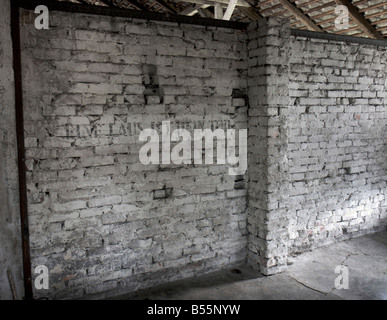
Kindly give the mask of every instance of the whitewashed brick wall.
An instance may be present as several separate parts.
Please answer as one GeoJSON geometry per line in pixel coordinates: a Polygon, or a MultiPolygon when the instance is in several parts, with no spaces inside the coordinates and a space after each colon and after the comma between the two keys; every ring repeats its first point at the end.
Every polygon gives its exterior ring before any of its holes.
{"type": "MultiPolygon", "coordinates": [[[[288,255],[359,235],[385,229],[387,224],[386,134],[387,130],[386,91],[386,48],[291,37],[287,23],[277,19],[252,23],[246,32],[233,30],[53,12],[50,16],[50,30],[36,30],[30,22],[22,25],[22,49],[26,156],[32,265],[46,264],[50,271],[50,291],[35,291],[35,297],[70,298],[96,294],[100,297],[152,286],[164,282],[205,273],[245,261],[265,274],[272,274],[286,269],[288,255]],[[142,165],[139,160],[139,132],[145,128],[157,128],[164,120],[170,120],[173,128],[222,128],[249,129],[248,148],[248,173],[242,176],[228,176],[228,165],[142,165]]],[[[2,157],[10,152],[4,159],[0,187],[8,192],[11,206],[1,208],[17,210],[16,176],[10,176],[15,172],[13,100],[10,94],[10,64],[5,62],[0,77],[0,101],[8,107],[2,132],[2,157]]],[[[9,246],[2,245],[1,267],[8,261],[9,246]]],[[[5,292],[5,276],[1,274],[0,291],[5,292]]],[[[0,51],[0,60],[5,61],[10,52],[0,51]]],[[[17,230],[18,222],[15,217],[9,230],[17,230]]]]}
{"type": "Polygon", "coordinates": [[[22,25],[22,52],[26,115],[25,119],[32,260],[33,265],[46,264],[50,271],[50,291],[42,293],[36,290],[35,294],[59,298],[73,297],[110,290],[115,292],[133,290],[184,277],[192,276],[245,261],[247,243],[246,210],[247,174],[238,177],[228,175],[228,165],[142,165],[139,160],[139,149],[145,143],[139,141],[140,130],[154,126],[161,131],[160,123],[167,120],[192,132],[194,128],[247,128],[246,73],[246,35],[240,31],[194,26],[179,26],[174,23],[150,23],[125,19],[79,15],[50,13],[50,30],[37,30],[30,24],[22,25]]]}
{"type": "Polygon", "coordinates": [[[371,232],[385,229],[387,222],[387,173],[386,169],[387,113],[387,48],[368,45],[350,44],[324,40],[297,38],[291,37],[291,68],[289,85],[291,101],[289,117],[289,142],[288,149],[290,196],[289,212],[291,221],[289,227],[290,251],[301,251],[371,232]]]}

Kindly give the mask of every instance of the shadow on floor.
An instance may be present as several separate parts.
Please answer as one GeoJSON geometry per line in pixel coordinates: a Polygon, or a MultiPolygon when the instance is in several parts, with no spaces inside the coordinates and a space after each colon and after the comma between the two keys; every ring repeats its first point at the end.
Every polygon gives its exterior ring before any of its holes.
{"type": "Polygon", "coordinates": [[[216,288],[220,286],[229,285],[243,281],[264,277],[262,274],[248,266],[242,265],[214,272],[200,276],[176,281],[157,286],[152,288],[140,290],[136,292],[112,298],[115,300],[143,300],[164,299],[168,299],[180,296],[187,291],[207,290],[211,288],[216,288]]]}

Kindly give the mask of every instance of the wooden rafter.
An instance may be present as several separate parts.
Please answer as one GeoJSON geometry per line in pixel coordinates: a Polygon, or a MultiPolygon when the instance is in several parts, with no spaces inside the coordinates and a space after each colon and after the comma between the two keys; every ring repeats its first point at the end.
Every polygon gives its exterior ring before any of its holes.
{"type": "MultiPolygon", "coordinates": [[[[201,4],[214,5],[215,3],[219,3],[222,4],[223,7],[225,7],[229,4],[229,0],[189,0],[184,0],[184,2],[191,3],[201,4]]],[[[236,6],[241,7],[251,7],[250,4],[243,0],[238,0],[236,6]]]]}
{"type": "Polygon", "coordinates": [[[336,3],[333,1],[330,2],[326,3],[322,5],[320,5],[316,7],[314,7],[308,10],[304,11],[304,14],[307,14],[318,11],[324,8],[329,7],[330,7],[336,3]]]}
{"type": "Polygon", "coordinates": [[[204,18],[214,18],[214,16],[212,12],[205,8],[199,8],[198,11],[199,15],[204,18]]]}
{"type": "Polygon", "coordinates": [[[184,15],[192,15],[196,13],[202,6],[201,4],[191,4],[180,12],[179,13],[179,14],[184,15]]]}
{"type": "Polygon", "coordinates": [[[257,20],[262,17],[257,13],[257,11],[256,13],[252,7],[245,8],[247,7],[239,7],[238,10],[243,14],[249,18],[254,21],[257,20]]]}
{"type": "Polygon", "coordinates": [[[111,1],[107,0],[97,0],[100,2],[104,4],[109,7],[113,7],[114,5],[111,1]]]}
{"type": "Polygon", "coordinates": [[[335,0],[337,4],[347,6],[350,17],[356,22],[364,33],[373,38],[381,40],[384,40],[384,38],[368,21],[359,11],[352,3],[347,0],[335,0]]]}
{"type": "Polygon", "coordinates": [[[203,17],[215,19],[214,12],[216,10],[216,18],[226,20],[231,20],[243,22],[254,21],[264,17],[268,18],[280,16],[291,20],[290,26],[301,30],[306,29],[321,32],[326,32],[356,36],[367,36],[381,40],[385,40],[387,28],[385,24],[387,20],[384,15],[387,14],[386,6],[387,0],[381,0],[371,4],[369,0],[327,0],[323,2],[319,0],[261,0],[255,1],[254,7],[247,0],[126,0],[56,0],[59,1],[67,1],[90,5],[115,7],[125,9],[133,8],[149,12],[162,12],[165,14],[175,14],[193,16],[197,15],[203,17]],[[334,22],[338,16],[335,11],[336,5],[343,5],[347,6],[350,17],[350,24],[348,28],[343,30],[335,30],[334,22]],[[217,9],[213,10],[216,4],[217,9]]]}
{"type": "Polygon", "coordinates": [[[258,6],[256,7],[259,7],[269,4],[275,0],[266,0],[268,1],[260,2],[256,5],[258,6]]]}
{"type": "Polygon", "coordinates": [[[149,10],[140,2],[136,0],[127,0],[128,2],[140,10],[147,11],[149,10]]]}
{"type": "Polygon", "coordinates": [[[310,30],[317,31],[321,32],[323,30],[315,23],[306,15],[299,9],[294,5],[287,0],[279,0],[282,5],[299,20],[305,24],[310,30]]]}
{"type": "Polygon", "coordinates": [[[237,0],[229,0],[229,3],[225,12],[222,19],[225,20],[229,21],[233,13],[236,6],[237,0]]]}
{"type": "Polygon", "coordinates": [[[170,12],[174,14],[178,13],[178,10],[172,5],[166,1],[164,0],[155,0],[157,3],[170,12]]]}
{"type": "MultiPolygon", "coordinates": [[[[99,2],[106,5],[106,6],[111,7],[113,6],[112,3],[111,4],[109,0],[97,0],[94,4],[98,2],[99,2]]],[[[76,0],[78,3],[88,5],[92,5],[92,4],[85,0],[76,0]]]]}

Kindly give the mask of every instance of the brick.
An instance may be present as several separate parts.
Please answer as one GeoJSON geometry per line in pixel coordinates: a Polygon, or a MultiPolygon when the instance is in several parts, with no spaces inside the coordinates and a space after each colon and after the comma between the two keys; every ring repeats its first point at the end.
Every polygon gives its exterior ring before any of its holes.
{"type": "Polygon", "coordinates": [[[109,196],[111,197],[100,198],[89,200],[87,204],[89,208],[98,207],[115,204],[121,203],[122,199],[121,196],[109,196]]]}
{"type": "MultiPolygon", "coordinates": [[[[53,13],[52,18],[56,25],[66,25],[49,33],[23,33],[23,55],[33,60],[23,59],[25,88],[26,140],[29,197],[32,249],[33,259],[41,262],[40,247],[45,249],[44,259],[55,265],[68,265],[76,276],[63,286],[62,279],[69,276],[67,270],[51,279],[54,290],[43,293],[52,298],[97,293],[127,287],[135,290],[173,279],[178,267],[180,276],[195,275],[239,262],[246,258],[254,266],[261,265],[262,271],[271,274],[286,266],[287,254],[319,246],[380,223],[384,206],[383,140],[381,135],[385,109],[383,69],[385,48],[368,47],[359,53],[357,44],[347,44],[290,36],[288,25],[279,19],[255,22],[244,35],[231,29],[182,25],[103,17],[97,21],[84,14],[81,19],[68,19],[68,13],[53,13]],[[229,165],[178,166],[174,165],[141,165],[137,159],[141,145],[138,135],[141,130],[165,120],[166,115],[190,130],[201,121],[243,129],[249,128],[248,172],[241,176],[228,176],[229,165]],[[366,194],[358,194],[363,187],[368,190],[366,194]],[[66,136],[68,127],[74,131],[66,136]]],[[[9,69],[0,75],[1,81],[13,72],[9,69]]],[[[6,133],[0,132],[5,141],[15,140],[6,133]]],[[[2,101],[3,105],[12,105],[12,100],[2,101]]],[[[12,90],[6,86],[5,95],[12,90]]]]}

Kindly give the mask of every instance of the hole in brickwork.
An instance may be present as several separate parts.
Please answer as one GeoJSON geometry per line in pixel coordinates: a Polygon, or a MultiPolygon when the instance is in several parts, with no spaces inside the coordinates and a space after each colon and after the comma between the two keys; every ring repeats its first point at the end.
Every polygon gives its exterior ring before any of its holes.
{"type": "Polygon", "coordinates": [[[232,98],[236,99],[239,98],[240,98],[245,100],[245,104],[248,105],[248,97],[247,93],[245,89],[235,88],[232,91],[232,98]]]}
{"type": "Polygon", "coordinates": [[[242,271],[238,269],[233,269],[232,268],[231,273],[236,274],[242,274],[242,271]]]}
{"type": "Polygon", "coordinates": [[[351,168],[347,168],[349,167],[345,168],[342,168],[345,170],[345,174],[348,175],[352,174],[351,173],[351,168]]]}
{"type": "Polygon", "coordinates": [[[243,108],[249,107],[249,101],[247,93],[244,89],[235,88],[237,89],[233,89],[232,94],[232,102],[234,109],[234,110],[236,113],[238,109],[243,108]]]}
{"type": "Polygon", "coordinates": [[[143,80],[142,82],[145,88],[144,93],[145,98],[147,104],[155,104],[162,103],[162,97],[161,97],[159,85],[157,73],[157,67],[153,65],[144,65],[143,68],[143,80]]]}
{"type": "Polygon", "coordinates": [[[243,176],[241,175],[237,175],[239,176],[236,176],[234,185],[234,189],[238,190],[243,189],[245,189],[245,181],[243,176]]]}
{"type": "Polygon", "coordinates": [[[162,189],[154,190],[153,193],[153,198],[154,200],[161,199],[166,199],[170,197],[171,197],[172,193],[172,188],[165,188],[165,187],[162,189]]]}

